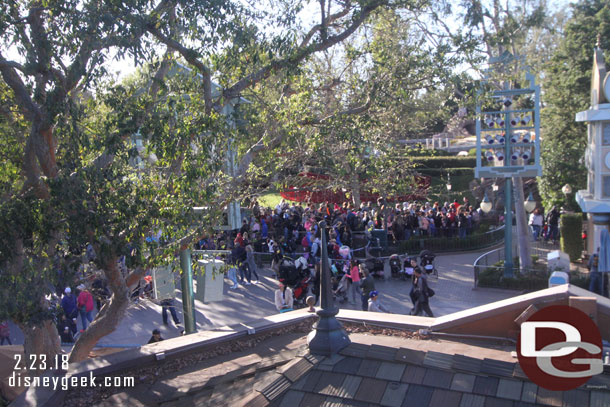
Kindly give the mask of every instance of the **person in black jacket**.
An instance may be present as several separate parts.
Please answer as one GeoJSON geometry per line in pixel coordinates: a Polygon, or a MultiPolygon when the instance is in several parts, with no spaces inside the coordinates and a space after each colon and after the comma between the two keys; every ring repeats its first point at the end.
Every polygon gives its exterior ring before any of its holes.
{"type": "Polygon", "coordinates": [[[560,214],[556,207],[557,206],[553,206],[551,210],[548,214],[546,220],[549,229],[548,233],[546,237],[546,241],[551,239],[554,245],[558,237],[558,229],[560,214]]]}
{"type": "Polygon", "coordinates": [[[250,270],[246,268],[247,253],[244,247],[236,241],[231,253],[232,258],[239,271],[240,281],[242,285],[251,285],[251,274],[250,270]],[[247,281],[244,283],[244,274],[247,281]]]}
{"type": "Polygon", "coordinates": [[[159,342],[164,340],[165,339],[161,337],[161,334],[159,330],[158,329],[154,329],[152,332],[152,335],[148,342],[148,344],[159,342]]]}
{"type": "Polygon", "coordinates": [[[434,317],[434,316],[429,306],[429,299],[431,292],[428,286],[427,279],[422,275],[422,271],[419,267],[415,267],[414,270],[413,284],[411,289],[410,296],[414,304],[414,307],[410,314],[417,316],[424,312],[430,317],[434,317]]]}

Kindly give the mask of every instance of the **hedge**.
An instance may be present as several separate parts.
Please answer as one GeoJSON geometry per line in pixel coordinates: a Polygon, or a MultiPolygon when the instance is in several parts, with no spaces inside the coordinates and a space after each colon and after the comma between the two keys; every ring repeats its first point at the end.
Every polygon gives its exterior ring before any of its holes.
{"type": "Polygon", "coordinates": [[[420,174],[434,177],[438,177],[442,176],[445,177],[448,173],[452,176],[460,176],[465,175],[470,176],[474,178],[474,168],[418,168],[417,170],[420,174]]]}
{"type": "Polygon", "coordinates": [[[582,213],[569,213],[561,215],[560,240],[560,244],[561,250],[569,255],[571,261],[573,262],[577,260],[581,257],[583,249],[583,243],[581,234],[582,230],[582,213]]]}
{"type": "Polygon", "coordinates": [[[476,157],[472,157],[468,156],[464,157],[450,156],[452,157],[409,157],[415,165],[417,169],[426,168],[474,168],[476,165],[476,157]]]}
{"type": "MultiPolygon", "coordinates": [[[[505,279],[504,274],[503,260],[491,266],[486,268],[478,274],[477,286],[481,287],[496,288],[535,291],[548,288],[548,281],[550,274],[545,264],[534,264],[534,269],[523,275],[517,267],[514,271],[514,277],[505,279]]],[[[570,284],[586,289],[588,289],[588,276],[572,270],[570,273],[570,284]]]]}
{"type": "Polygon", "coordinates": [[[413,236],[408,240],[399,241],[396,247],[397,252],[401,254],[407,253],[410,254],[416,254],[425,249],[435,252],[447,252],[460,251],[477,250],[495,245],[502,241],[504,237],[504,228],[489,231],[489,226],[487,225],[484,233],[475,233],[464,238],[453,237],[421,238],[413,236]]]}

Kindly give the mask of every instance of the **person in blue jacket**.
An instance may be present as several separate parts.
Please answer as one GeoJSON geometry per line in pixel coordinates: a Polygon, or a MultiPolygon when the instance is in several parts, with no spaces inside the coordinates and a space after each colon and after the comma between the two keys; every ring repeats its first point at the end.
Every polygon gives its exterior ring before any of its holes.
{"type": "Polygon", "coordinates": [[[64,291],[64,295],[61,301],[61,306],[64,311],[73,334],[76,334],[77,328],[76,324],[76,320],[78,313],[76,298],[72,293],[70,287],[66,287],[64,291]]]}

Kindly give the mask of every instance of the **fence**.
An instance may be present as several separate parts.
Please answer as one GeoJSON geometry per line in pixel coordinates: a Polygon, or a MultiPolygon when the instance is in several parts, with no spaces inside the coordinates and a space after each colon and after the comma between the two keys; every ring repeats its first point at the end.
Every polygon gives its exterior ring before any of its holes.
{"type": "Polygon", "coordinates": [[[436,253],[443,252],[478,250],[494,246],[503,241],[504,237],[504,226],[502,225],[496,229],[483,233],[475,233],[462,238],[456,237],[412,238],[408,240],[399,242],[397,247],[398,251],[409,253],[416,252],[426,249],[436,253]]]}
{"type": "MultiPolygon", "coordinates": [[[[498,248],[484,254],[475,260],[474,265],[474,287],[489,287],[526,290],[535,290],[547,287],[550,274],[546,266],[546,255],[552,250],[557,249],[557,245],[549,245],[543,246],[539,244],[532,244],[531,249],[531,255],[543,261],[538,266],[530,269],[522,269],[518,266],[513,268],[513,279],[505,279],[501,276],[496,283],[493,278],[486,278],[485,281],[481,281],[481,275],[489,276],[493,274],[502,276],[504,272],[504,267],[495,265],[499,262],[505,260],[505,251],[504,247],[498,248]]],[[[575,271],[570,271],[570,284],[576,285],[584,288],[588,288],[588,274],[575,271]]],[[[517,248],[513,246],[513,254],[517,254],[517,248]]]]}

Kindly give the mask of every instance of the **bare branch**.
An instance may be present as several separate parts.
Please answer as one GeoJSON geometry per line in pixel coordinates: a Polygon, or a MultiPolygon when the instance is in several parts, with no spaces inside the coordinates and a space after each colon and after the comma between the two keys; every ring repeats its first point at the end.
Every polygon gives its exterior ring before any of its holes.
{"type": "Polygon", "coordinates": [[[240,80],[232,86],[223,91],[223,99],[227,101],[238,97],[243,90],[255,84],[268,77],[272,72],[281,68],[293,66],[299,63],[309,56],[317,52],[323,51],[343,41],[356,31],[373,11],[386,4],[386,0],[377,0],[372,2],[361,10],[361,12],[352,20],[351,24],[340,33],[314,44],[304,47],[299,47],[292,56],[273,61],[264,67],[240,80]]]}
{"type": "Polygon", "coordinates": [[[184,46],[177,41],[166,36],[162,33],[151,23],[146,26],[146,29],[160,41],[168,47],[180,53],[187,61],[198,69],[203,77],[205,109],[207,114],[211,114],[212,104],[211,81],[211,72],[209,68],[198,59],[198,52],[184,46]]]}
{"type": "Polygon", "coordinates": [[[0,72],[7,85],[13,90],[18,104],[22,112],[26,118],[31,121],[37,118],[42,118],[42,113],[39,107],[32,99],[28,90],[20,77],[15,70],[16,68],[0,54],[0,72]]]}
{"type": "MultiPolygon", "coordinates": [[[[339,12],[332,15],[328,17],[324,23],[326,27],[331,26],[334,22],[348,14],[351,8],[351,1],[346,1],[343,9],[339,12]]],[[[301,42],[298,48],[303,48],[307,46],[315,34],[321,30],[324,27],[323,24],[318,24],[313,26],[305,36],[301,42]]]]}

